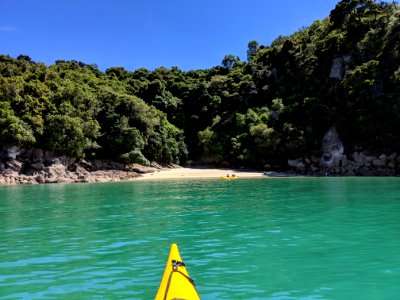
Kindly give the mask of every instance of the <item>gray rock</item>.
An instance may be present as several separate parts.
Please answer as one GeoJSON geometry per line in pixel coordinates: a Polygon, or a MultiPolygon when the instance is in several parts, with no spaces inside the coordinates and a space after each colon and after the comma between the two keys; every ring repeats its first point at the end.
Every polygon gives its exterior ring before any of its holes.
{"type": "Polygon", "coordinates": [[[60,164],[53,164],[52,166],[46,167],[42,170],[47,174],[47,177],[52,178],[64,177],[66,174],[66,169],[64,165],[60,164]]]}
{"type": "Polygon", "coordinates": [[[33,169],[38,171],[43,170],[44,166],[43,162],[39,162],[41,161],[34,163],[33,162],[30,166],[32,169],[33,167],[33,169]]]}
{"type": "Polygon", "coordinates": [[[18,173],[9,168],[7,168],[3,170],[2,175],[5,176],[9,176],[9,177],[13,176],[17,176],[18,174],[18,173]]]}
{"type": "Polygon", "coordinates": [[[329,153],[325,153],[320,161],[320,166],[326,168],[332,168],[334,165],[334,159],[333,155],[329,153]]]}
{"type": "Polygon", "coordinates": [[[77,176],[85,176],[89,174],[89,173],[91,173],[84,168],[85,167],[77,166],[74,172],[77,176]]]}
{"type": "Polygon", "coordinates": [[[270,172],[266,172],[263,174],[269,177],[286,177],[293,176],[287,173],[272,171],[268,171],[270,172]]]}
{"type": "Polygon", "coordinates": [[[375,167],[382,168],[386,166],[386,159],[376,159],[372,161],[372,165],[375,167]]]}
{"type": "Polygon", "coordinates": [[[365,156],[364,159],[366,163],[371,163],[378,158],[375,156],[365,156]]]}
{"type": "Polygon", "coordinates": [[[339,57],[338,57],[333,60],[330,74],[330,78],[339,79],[337,80],[342,80],[344,76],[345,72],[348,68],[348,66],[351,61],[352,57],[349,55],[343,55],[339,57]]]}
{"type": "Polygon", "coordinates": [[[365,167],[362,167],[358,169],[357,168],[356,175],[361,176],[372,176],[373,174],[369,169],[365,167]]]}
{"type": "Polygon", "coordinates": [[[288,162],[288,166],[292,167],[293,169],[294,167],[297,172],[304,172],[305,170],[305,164],[302,159],[300,159],[290,160],[289,158],[288,162]]]}
{"type": "Polygon", "coordinates": [[[57,183],[71,183],[76,182],[72,179],[67,177],[60,177],[57,179],[57,183]]]}
{"type": "Polygon", "coordinates": [[[345,173],[344,174],[344,175],[349,176],[354,176],[357,174],[352,170],[354,169],[346,169],[345,173]]]}
{"type": "Polygon", "coordinates": [[[319,157],[311,156],[311,160],[315,165],[319,165],[321,158],[319,157]]]}
{"type": "Polygon", "coordinates": [[[126,166],[123,164],[115,162],[112,162],[111,165],[112,169],[119,170],[127,170],[126,166]]]}
{"type": "Polygon", "coordinates": [[[54,178],[47,177],[46,179],[45,177],[45,182],[43,183],[57,183],[57,179],[53,177],[54,178]]]}
{"type": "Polygon", "coordinates": [[[23,163],[17,160],[13,159],[9,161],[6,164],[8,168],[12,170],[12,171],[19,172],[21,171],[22,164],[23,163]]]}
{"type": "Polygon", "coordinates": [[[288,166],[294,168],[295,168],[299,165],[304,165],[303,160],[299,158],[300,159],[292,159],[294,160],[288,159],[288,166]]]}
{"type": "Polygon", "coordinates": [[[323,152],[323,156],[320,162],[321,166],[328,169],[341,167],[346,164],[347,159],[345,155],[343,155],[344,149],[343,144],[340,139],[337,131],[335,127],[331,127],[326,133],[323,138],[322,145],[323,152]]]}
{"type": "Polygon", "coordinates": [[[32,156],[33,160],[35,160],[42,159],[44,154],[42,149],[38,148],[36,148],[32,150],[32,156]]]}
{"type": "Polygon", "coordinates": [[[62,156],[58,158],[60,163],[67,167],[76,162],[76,158],[74,157],[62,156]]]}
{"type": "Polygon", "coordinates": [[[361,165],[363,164],[365,159],[363,153],[354,152],[352,155],[353,160],[357,163],[361,165]]]}
{"type": "Polygon", "coordinates": [[[40,174],[35,177],[36,182],[41,184],[45,183],[45,179],[43,175],[40,174]]]}
{"type": "Polygon", "coordinates": [[[11,147],[7,149],[6,149],[8,157],[10,157],[10,158],[15,160],[17,156],[20,152],[21,151],[18,147],[14,146],[12,147],[11,147]]]}

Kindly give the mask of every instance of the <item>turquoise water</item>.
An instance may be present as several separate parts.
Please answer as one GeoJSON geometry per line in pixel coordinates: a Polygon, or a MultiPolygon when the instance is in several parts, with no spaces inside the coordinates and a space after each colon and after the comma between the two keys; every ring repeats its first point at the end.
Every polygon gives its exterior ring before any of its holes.
{"type": "Polygon", "coordinates": [[[207,180],[115,183],[0,187],[0,299],[154,299],[166,261],[171,243],[175,241],[203,299],[400,299],[400,178],[274,178],[270,179],[242,179],[235,181],[207,180]]]}

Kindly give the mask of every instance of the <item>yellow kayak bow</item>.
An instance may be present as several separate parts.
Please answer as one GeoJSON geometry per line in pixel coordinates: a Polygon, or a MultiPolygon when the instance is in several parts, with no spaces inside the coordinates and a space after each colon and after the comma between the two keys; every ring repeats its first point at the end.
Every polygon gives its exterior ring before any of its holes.
{"type": "Polygon", "coordinates": [[[179,253],[178,246],[172,243],[169,256],[159,288],[155,298],[155,300],[171,300],[175,299],[186,300],[196,300],[200,298],[195,287],[194,281],[190,278],[188,273],[179,253]]]}

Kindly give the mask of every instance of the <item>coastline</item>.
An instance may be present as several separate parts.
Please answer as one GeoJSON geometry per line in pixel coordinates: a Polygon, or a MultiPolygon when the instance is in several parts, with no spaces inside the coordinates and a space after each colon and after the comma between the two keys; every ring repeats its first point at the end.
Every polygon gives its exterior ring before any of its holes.
{"type": "Polygon", "coordinates": [[[224,177],[234,175],[243,178],[285,177],[302,176],[400,176],[400,157],[397,153],[376,155],[367,155],[362,152],[354,152],[351,156],[341,155],[340,159],[329,161],[330,165],[326,165],[326,161],[319,157],[288,159],[288,171],[275,171],[270,165],[264,165],[264,170],[231,168],[227,167],[219,168],[214,165],[192,166],[180,166],[175,164],[161,165],[155,162],[148,166],[136,164],[125,164],[109,160],[74,158],[76,157],[59,156],[52,152],[37,148],[29,149],[21,149],[14,146],[0,152],[0,186],[31,184],[66,183],[122,182],[120,181],[149,180],[206,179],[224,177]]]}
{"type": "Polygon", "coordinates": [[[208,167],[184,167],[180,166],[166,167],[149,167],[137,166],[133,169],[123,171],[114,169],[90,171],[85,170],[80,167],[73,172],[69,171],[63,164],[52,165],[47,172],[40,172],[30,175],[20,174],[16,171],[7,172],[6,174],[0,174],[0,186],[6,186],[40,184],[55,184],[60,183],[64,184],[75,183],[115,182],[142,181],[174,180],[181,179],[218,179],[222,177],[230,176],[234,175],[238,178],[265,178],[264,172],[249,170],[223,169],[208,167]]]}

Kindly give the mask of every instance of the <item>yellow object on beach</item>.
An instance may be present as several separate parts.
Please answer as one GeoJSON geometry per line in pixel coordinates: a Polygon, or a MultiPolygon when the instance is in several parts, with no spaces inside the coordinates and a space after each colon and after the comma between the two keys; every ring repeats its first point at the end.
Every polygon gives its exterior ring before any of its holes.
{"type": "Polygon", "coordinates": [[[179,253],[178,246],[172,243],[169,256],[159,288],[155,298],[155,300],[166,300],[179,299],[196,300],[200,298],[195,287],[194,281],[190,278],[188,273],[179,253]]]}
{"type": "Polygon", "coordinates": [[[239,178],[239,176],[233,175],[229,176],[221,176],[220,179],[227,180],[235,180],[239,178]]]}

